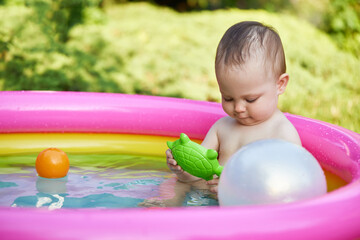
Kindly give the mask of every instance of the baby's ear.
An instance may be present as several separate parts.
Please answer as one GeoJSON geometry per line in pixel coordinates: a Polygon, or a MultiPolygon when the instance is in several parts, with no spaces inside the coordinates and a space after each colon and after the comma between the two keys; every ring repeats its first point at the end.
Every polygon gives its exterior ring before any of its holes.
{"type": "Polygon", "coordinates": [[[289,80],[289,74],[285,73],[283,73],[278,79],[276,85],[277,83],[277,94],[280,95],[284,93],[289,80]]]}

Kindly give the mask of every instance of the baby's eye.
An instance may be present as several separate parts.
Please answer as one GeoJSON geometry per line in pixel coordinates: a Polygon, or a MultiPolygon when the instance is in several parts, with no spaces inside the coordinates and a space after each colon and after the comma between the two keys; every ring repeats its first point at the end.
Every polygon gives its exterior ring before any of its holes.
{"type": "Polygon", "coordinates": [[[253,98],[255,99],[246,99],[246,102],[251,103],[255,102],[258,98],[253,98]]]}
{"type": "Polygon", "coordinates": [[[230,98],[223,97],[224,101],[229,102],[233,100],[234,99],[230,98]]]}

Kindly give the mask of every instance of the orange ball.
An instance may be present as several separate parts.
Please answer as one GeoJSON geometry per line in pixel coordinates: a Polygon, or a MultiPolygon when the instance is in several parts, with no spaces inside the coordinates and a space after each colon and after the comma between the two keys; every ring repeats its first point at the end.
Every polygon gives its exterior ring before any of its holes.
{"type": "Polygon", "coordinates": [[[59,149],[55,148],[48,148],[39,153],[36,160],[36,169],[39,176],[45,178],[61,178],[66,176],[68,172],[69,168],[69,160],[66,154],[66,153],[59,149]]]}

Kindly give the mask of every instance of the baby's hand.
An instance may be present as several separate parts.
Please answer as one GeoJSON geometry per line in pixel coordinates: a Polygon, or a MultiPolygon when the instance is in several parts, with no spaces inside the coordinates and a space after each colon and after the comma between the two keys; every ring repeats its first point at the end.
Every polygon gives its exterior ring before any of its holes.
{"type": "Polygon", "coordinates": [[[218,193],[218,188],[219,178],[215,178],[212,180],[210,180],[205,183],[208,185],[210,185],[210,191],[214,193],[218,193]]]}
{"type": "Polygon", "coordinates": [[[184,172],[184,171],[177,163],[173,157],[172,153],[170,149],[169,148],[166,152],[166,154],[167,164],[169,168],[172,172],[176,174],[180,174],[184,172]]]}

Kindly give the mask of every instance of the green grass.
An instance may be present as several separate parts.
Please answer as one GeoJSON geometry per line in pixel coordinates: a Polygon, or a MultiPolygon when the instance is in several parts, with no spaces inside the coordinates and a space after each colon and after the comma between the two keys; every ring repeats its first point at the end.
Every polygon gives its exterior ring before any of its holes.
{"type": "Polygon", "coordinates": [[[306,22],[286,14],[274,14],[259,10],[229,10],[209,11],[180,14],[166,8],[160,8],[144,3],[136,3],[117,6],[107,9],[102,22],[95,24],[90,21],[86,24],[76,26],[70,33],[70,40],[64,44],[54,44],[42,25],[28,20],[32,13],[31,9],[9,7],[1,9],[0,32],[12,32],[24,25],[19,31],[5,58],[0,63],[0,90],[17,90],[32,89],[119,92],[178,97],[212,101],[220,100],[214,72],[214,60],[217,44],[227,28],[237,22],[245,20],[256,20],[271,25],[277,29],[284,43],[290,81],[286,92],[280,99],[280,108],[284,111],[336,124],[360,133],[360,60],[338,49],[330,37],[306,22]]]}

